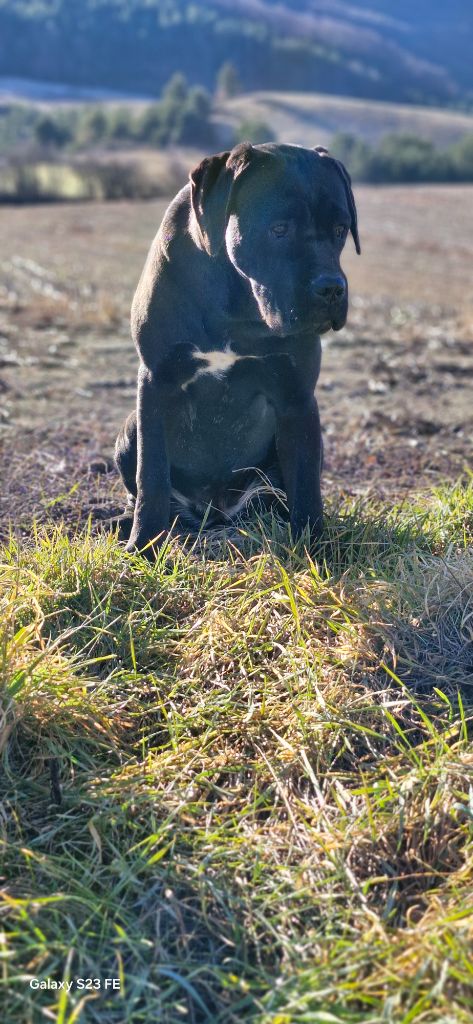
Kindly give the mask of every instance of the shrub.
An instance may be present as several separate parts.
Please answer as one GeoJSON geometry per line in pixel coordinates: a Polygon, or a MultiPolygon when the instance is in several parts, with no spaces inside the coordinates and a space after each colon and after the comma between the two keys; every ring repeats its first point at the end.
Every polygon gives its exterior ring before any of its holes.
{"type": "Polygon", "coordinates": [[[254,144],[258,144],[274,140],[274,133],[267,123],[262,120],[255,118],[247,118],[242,121],[236,130],[235,141],[238,142],[247,141],[254,144]]]}
{"type": "Polygon", "coordinates": [[[138,168],[133,164],[126,164],[116,161],[115,162],[99,163],[91,162],[81,166],[81,172],[87,194],[91,198],[95,198],[103,200],[115,200],[147,197],[149,193],[149,185],[138,168]]]}
{"type": "Polygon", "coordinates": [[[113,161],[106,162],[90,161],[78,163],[54,162],[33,163],[24,161],[10,164],[0,176],[0,201],[6,203],[32,203],[48,201],[146,199],[166,194],[173,190],[175,180],[180,180],[183,176],[182,168],[176,164],[172,165],[157,179],[149,179],[136,164],[113,161]]]}
{"type": "Polygon", "coordinates": [[[461,141],[441,150],[437,149],[432,142],[409,134],[389,134],[380,139],[376,146],[371,146],[350,133],[342,133],[334,136],[331,147],[332,154],[344,162],[355,180],[373,183],[411,183],[473,181],[473,135],[466,135],[461,141]]]}
{"type": "MultiPolygon", "coordinates": [[[[432,143],[416,136],[389,134],[381,140],[377,150],[368,157],[368,167],[370,171],[370,177],[371,181],[394,182],[414,182],[438,180],[442,178],[440,154],[434,147],[432,143]]],[[[442,168],[445,173],[448,168],[442,168]]]]}
{"type": "Polygon", "coordinates": [[[331,145],[331,151],[334,156],[345,164],[350,171],[350,173],[355,179],[362,178],[366,168],[371,152],[369,145],[362,139],[349,133],[339,133],[333,139],[331,145]]]}
{"type": "Polygon", "coordinates": [[[39,178],[36,167],[27,163],[23,163],[19,162],[12,165],[8,168],[7,177],[7,183],[2,189],[0,185],[0,196],[3,202],[14,201],[20,203],[36,202],[42,198],[42,192],[39,178]]]}
{"type": "Polygon", "coordinates": [[[464,136],[462,140],[451,147],[451,154],[455,173],[459,180],[473,181],[473,134],[469,134],[464,136]]]}

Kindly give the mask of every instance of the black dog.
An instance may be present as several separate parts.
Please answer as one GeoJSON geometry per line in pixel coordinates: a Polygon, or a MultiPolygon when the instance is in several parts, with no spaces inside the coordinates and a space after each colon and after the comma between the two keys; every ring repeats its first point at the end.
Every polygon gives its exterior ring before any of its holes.
{"type": "Polygon", "coordinates": [[[343,165],[324,150],[272,144],[254,146],[244,143],[227,152],[204,159],[168,208],[145,265],[132,307],[132,331],[140,358],[137,409],[125,422],[116,443],[116,461],[133,505],[133,525],[126,550],[141,549],[166,531],[178,510],[201,518],[212,508],[214,520],[226,521],[244,506],[252,492],[266,485],[285,490],[294,538],[308,526],[314,538],[323,530],[320,479],[322,449],[320,423],[314,391],[320,369],[321,351],[320,334],[345,325],[348,303],[347,280],[340,267],[340,257],[349,229],[360,253],[355,205],[349,177],[343,165]]]}

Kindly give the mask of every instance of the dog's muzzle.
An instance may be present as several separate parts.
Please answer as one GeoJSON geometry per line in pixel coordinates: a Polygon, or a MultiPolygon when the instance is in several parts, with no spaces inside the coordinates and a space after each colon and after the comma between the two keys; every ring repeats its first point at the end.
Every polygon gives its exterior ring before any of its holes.
{"type": "Polygon", "coordinates": [[[320,274],[310,282],[310,288],[313,299],[319,303],[324,303],[329,307],[340,304],[346,298],[347,288],[345,280],[342,275],[320,274]]]}
{"type": "Polygon", "coordinates": [[[347,286],[345,278],[340,274],[329,274],[325,273],[319,275],[311,280],[310,285],[311,297],[315,307],[317,320],[324,321],[325,329],[338,330],[345,325],[347,310],[347,286]]]}

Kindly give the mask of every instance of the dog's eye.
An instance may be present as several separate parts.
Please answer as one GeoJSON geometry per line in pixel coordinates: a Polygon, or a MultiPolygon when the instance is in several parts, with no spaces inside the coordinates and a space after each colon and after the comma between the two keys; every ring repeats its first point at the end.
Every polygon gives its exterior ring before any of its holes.
{"type": "Polygon", "coordinates": [[[288,223],[285,221],[279,221],[271,225],[270,231],[275,237],[279,238],[283,237],[287,234],[288,230],[288,223]]]}
{"type": "Polygon", "coordinates": [[[335,238],[340,239],[344,238],[345,234],[346,234],[347,230],[346,226],[340,224],[335,226],[335,238]]]}

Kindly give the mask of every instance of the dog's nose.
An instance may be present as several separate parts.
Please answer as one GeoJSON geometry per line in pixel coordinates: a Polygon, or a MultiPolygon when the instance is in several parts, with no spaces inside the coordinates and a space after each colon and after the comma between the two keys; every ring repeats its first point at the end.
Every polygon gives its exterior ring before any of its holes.
{"type": "Polygon", "coordinates": [[[340,275],[321,274],[311,280],[311,287],[314,298],[320,299],[329,304],[340,301],[345,297],[346,291],[346,283],[344,278],[340,275]]]}

